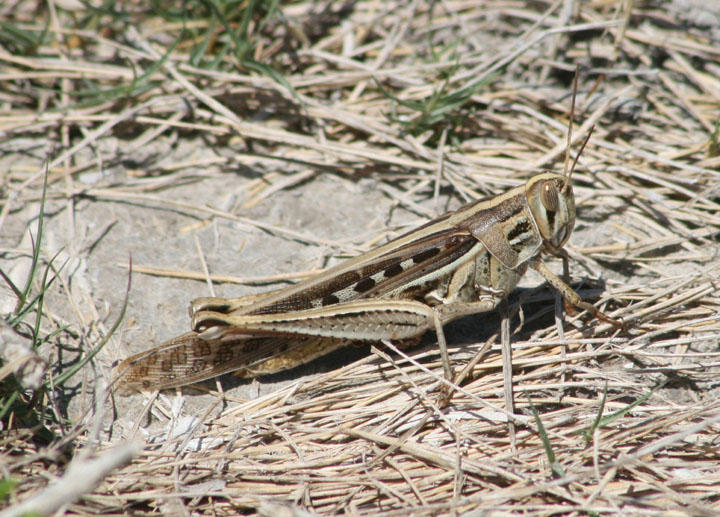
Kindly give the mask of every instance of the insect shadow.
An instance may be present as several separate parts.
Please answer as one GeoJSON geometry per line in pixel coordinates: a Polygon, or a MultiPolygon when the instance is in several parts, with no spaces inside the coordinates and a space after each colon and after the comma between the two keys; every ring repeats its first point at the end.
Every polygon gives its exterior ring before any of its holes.
{"type": "MultiPolygon", "coordinates": [[[[284,371],[260,376],[256,378],[242,378],[229,373],[219,377],[225,390],[249,385],[257,380],[262,384],[282,384],[317,375],[325,374],[366,358],[372,354],[371,347],[376,346],[397,358],[395,353],[385,348],[381,343],[359,343],[355,345],[349,345],[306,363],[284,371]]],[[[516,288],[508,299],[508,313],[510,317],[511,341],[528,341],[536,331],[554,325],[554,291],[545,285],[530,288],[516,288]]],[[[470,315],[444,325],[444,332],[448,346],[451,350],[466,347],[479,349],[494,336],[498,344],[503,308],[488,312],[470,315]]],[[[429,331],[417,343],[402,350],[411,357],[420,356],[419,363],[436,361],[434,354],[424,355],[427,351],[438,350],[435,332],[429,331]]],[[[601,280],[586,280],[578,284],[574,284],[573,288],[578,290],[583,297],[593,298],[604,291],[605,283],[601,280]]],[[[216,379],[209,379],[194,385],[214,389],[216,379]]],[[[381,367],[385,365],[384,359],[378,357],[375,362],[381,367]]],[[[588,335],[592,321],[586,319],[588,335]]],[[[456,368],[463,365],[454,364],[456,368]]]]}

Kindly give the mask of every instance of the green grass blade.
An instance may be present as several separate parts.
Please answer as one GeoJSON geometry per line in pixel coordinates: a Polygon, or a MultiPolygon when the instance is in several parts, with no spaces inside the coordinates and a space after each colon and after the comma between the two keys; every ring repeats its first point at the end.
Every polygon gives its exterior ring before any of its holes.
{"type": "Polygon", "coordinates": [[[528,399],[538,430],[551,470],[556,476],[563,477],[565,474],[564,470],[560,464],[558,463],[547,433],[541,420],[538,412],[528,394],[528,399]]]}
{"type": "Polygon", "coordinates": [[[44,210],[45,206],[49,171],[46,163],[46,168],[44,176],[42,193],[39,212],[36,239],[33,239],[31,235],[33,251],[31,268],[24,288],[21,291],[21,296],[18,300],[15,311],[17,314],[21,311],[29,293],[36,273],[40,258],[40,251],[43,233],[44,219],[44,210]]]}
{"type": "Polygon", "coordinates": [[[75,364],[64,372],[53,379],[53,384],[57,385],[61,385],[74,375],[90,361],[95,357],[100,350],[106,345],[110,338],[119,327],[124,317],[128,304],[131,285],[132,273],[132,255],[129,260],[129,270],[127,286],[123,304],[119,315],[106,336],[102,339],[98,345],[75,364]]]}

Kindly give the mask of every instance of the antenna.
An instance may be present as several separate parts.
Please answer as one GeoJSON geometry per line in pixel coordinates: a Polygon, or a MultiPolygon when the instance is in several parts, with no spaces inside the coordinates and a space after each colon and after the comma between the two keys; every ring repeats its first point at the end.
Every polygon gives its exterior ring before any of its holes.
{"type": "Polygon", "coordinates": [[[567,141],[565,157],[564,170],[565,181],[562,188],[564,192],[568,189],[572,175],[574,171],[578,161],[584,150],[595,128],[595,124],[591,127],[583,143],[572,164],[572,167],[568,170],[568,166],[570,158],[570,149],[572,137],[572,132],[578,84],[579,67],[577,64],[573,84],[573,92],[572,101],[567,134],[567,141]]]}
{"type": "Polygon", "coordinates": [[[586,145],[588,142],[595,128],[594,124],[590,129],[580,149],[573,162],[572,166],[568,175],[566,176],[566,180],[563,186],[562,190],[566,191],[570,182],[571,177],[579,158],[584,150],[586,145]]]}
{"type": "Polygon", "coordinates": [[[568,166],[570,158],[570,149],[572,137],[572,133],[575,110],[579,71],[579,65],[576,66],[573,83],[573,91],[567,136],[566,150],[565,155],[564,170],[563,175],[567,177],[568,173],[568,166]]]}

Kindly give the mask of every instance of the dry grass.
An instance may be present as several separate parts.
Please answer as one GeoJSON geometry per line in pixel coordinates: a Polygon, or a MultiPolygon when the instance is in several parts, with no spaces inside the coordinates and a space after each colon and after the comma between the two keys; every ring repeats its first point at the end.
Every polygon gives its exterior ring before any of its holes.
{"type": "MultiPolygon", "coordinates": [[[[34,398],[6,376],[0,386],[3,407],[0,474],[18,485],[0,485],[8,494],[7,516],[58,478],[83,480],[84,495],[65,493],[56,506],[71,514],[103,513],[232,514],[236,512],[413,515],[476,513],[539,515],[559,514],[714,515],[720,511],[720,390],[720,299],[717,295],[720,163],[720,11],[696,3],[588,2],[534,2],[392,2],[317,3],[300,0],[271,13],[220,7],[213,17],[204,3],[188,3],[192,17],[128,3],[111,11],[73,10],[73,3],[18,3],[0,8],[2,81],[0,123],[3,174],[0,220],[0,269],[13,281],[27,273],[47,163],[47,222],[73,226],[111,205],[131,214],[150,206],[159,219],[134,238],[162,242],[182,223],[182,232],[211,227],[227,240],[225,220],[308,257],[353,255],[385,237],[358,214],[365,203],[389,200],[378,216],[392,235],[465,199],[498,193],[543,168],[562,168],[573,71],[581,69],[574,148],[597,126],[573,178],[580,217],[569,247],[574,277],[591,285],[579,292],[629,324],[626,332],[582,316],[553,321],[553,294],[545,289],[525,289],[510,304],[523,315],[512,319],[514,413],[506,408],[498,317],[490,316],[481,341],[473,330],[484,315],[470,320],[471,330],[449,345],[454,366],[465,375],[446,409],[436,403],[443,372],[435,346],[402,352],[379,345],[372,355],[320,375],[300,376],[254,399],[236,385],[222,392],[209,388],[111,401],[104,392],[109,363],[128,352],[117,338],[72,380],[45,385],[34,398]],[[328,222],[275,224],[255,215],[297,191],[335,205],[327,176],[362,186],[341,240],[322,233],[328,222]],[[112,448],[125,439],[144,440],[142,451],[126,466],[128,450],[112,448]],[[220,202],[231,171],[241,200],[220,202]],[[109,460],[94,474],[80,468],[95,455],[109,460]]],[[[47,378],[57,380],[70,364],[102,343],[121,307],[128,245],[112,239],[113,263],[93,259],[97,244],[132,232],[112,209],[83,235],[67,232],[40,246],[40,264],[68,258],[48,292],[36,329],[33,311],[7,320],[31,336],[53,366],[47,378]],[[99,274],[78,278],[83,263],[99,274]],[[114,294],[97,298],[106,283],[114,294]]],[[[196,284],[192,279],[253,284],[297,278],[285,265],[238,278],[230,268],[190,268],[181,261],[161,269],[148,253],[132,281],[196,284]]],[[[172,295],[149,289],[129,296],[129,308],[139,315],[172,295]]],[[[186,295],[166,318],[182,319],[186,295]]],[[[213,253],[195,237],[200,257],[213,253]]]]}

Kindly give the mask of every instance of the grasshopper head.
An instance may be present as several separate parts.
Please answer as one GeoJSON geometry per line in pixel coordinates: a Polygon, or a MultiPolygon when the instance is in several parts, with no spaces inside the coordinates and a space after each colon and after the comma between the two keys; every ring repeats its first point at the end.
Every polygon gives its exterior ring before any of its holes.
{"type": "Polygon", "coordinates": [[[543,238],[544,244],[548,251],[553,252],[559,250],[569,238],[575,223],[575,210],[574,197],[571,186],[565,176],[553,173],[543,173],[529,180],[526,186],[526,194],[530,210],[543,238]]]}

